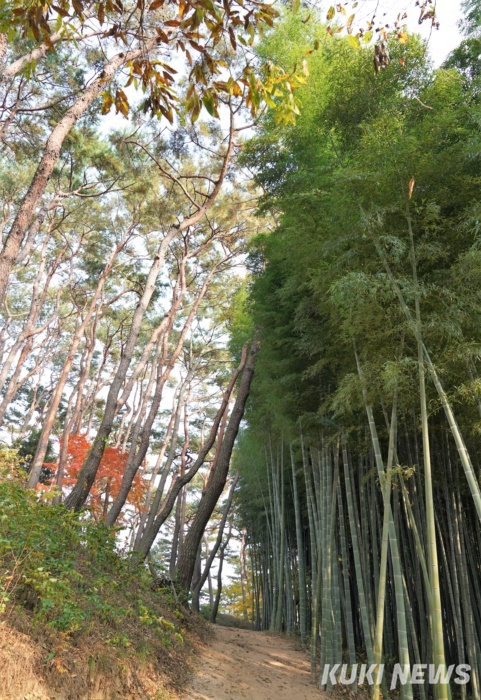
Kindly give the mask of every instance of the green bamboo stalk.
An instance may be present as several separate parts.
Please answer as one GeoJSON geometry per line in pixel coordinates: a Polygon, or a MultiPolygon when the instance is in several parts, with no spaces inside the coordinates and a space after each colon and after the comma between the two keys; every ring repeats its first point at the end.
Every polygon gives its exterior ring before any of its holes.
{"type": "Polygon", "coordinates": [[[480,695],[478,669],[479,667],[473,613],[473,608],[467,572],[467,565],[465,553],[465,547],[463,534],[464,526],[460,504],[462,500],[453,493],[452,498],[454,528],[456,541],[456,545],[459,555],[460,589],[463,603],[462,606],[466,632],[466,644],[469,663],[471,667],[471,687],[473,696],[475,700],[479,700],[480,695]]]}
{"type": "Polygon", "coordinates": [[[299,624],[302,648],[306,649],[307,625],[306,575],[305,572],[304,547],[302,533],[302,528],[300,507],[295,464],[293,449],[291,443],[290,452],[292,473],[293,493],[293,497],[295,516],[295,521],[296,537],[298,560],[298,575],[299,597],[299,624]]]}
{"type": "Polygon", "coordinates": [[[343,661],[343,646],[342,623],[341,600],[340,593],[341,589],[339,572],[340,555],[338,547],[338,538],[336,538],[338,517],[339,471],[339,441],[337,440],[334,452],[334,475],[332,487],[332,498],[335,499],[336,506],[334,516],[332,539],[331,566],[332,568],[332,617],[331,628],[333,651],[333,663],[343,661]]]}
{"type": "MultiPolygon", "coordinates": [[[[415,287],[415,307],[416,335],[418,343],[418,363],[421,418],[425,488],[425,499],[427,530],[428,558],[432,597],[431,616],[432,624],[431,631],[433,643],[433,658],[436,665],[444,670],[446,666],[445,662],[443,624],[443,618],[439,577],[439,571],[434,510],[434,502],[430,450],[424,362],[417,268],[413,229],[409,210],[407,206],[406,214],[411,247],[411,257],[413,280],[415,287]]],[[[437,684],[436,689],[436,697],[440,700],[447,700],[449,696],[448,686],[444,684],[437,684]]]]}
{"type": "Polygon", "coordinates": [[[346,438],[343,435],[342,442],[342,451],[344,471],[345,488],[348,511],[348,517],[355,567],[355,577],[358,594],[362,628],[368,661],[371,665],[373,656],[371,630],[365,593],[358,537],[351,486],[346,438]]]}
{"type": "Polygon", "coordinates": [[[377,601],[376,626],[373,649],[373,662],[376,666],[372,691],[372,700],[378,700],[380,691],[380,666],[382,659],[384,624],[384,616],[386,604],[386,590],[390,518],[391,506],[391,490],[392,472],[395,444],[397,417],[397,397],[395,393],[393,404],[389,437],[388,460],[381,484],[383,491],[383,502],[384,506],[381,551],[381,559],[379,575],[379,583],[377,601]]]}
{"type": "Polygon", "coordinates": [[[293,580],[291,573],[293,569],[290,544],[286,535],[286,542],[284,560],[285,593],[284,596],[285,618],[285,631],[288,633],[293,633],[295,629],[294,616],[294,603],[293,580]]]}
{"type": "MultiPolygon", "coordinates": [[[[316,558],[317,562],[315,586],[313,590],[312,617],[311,644],[311,673],[314,679],[317,674],[317,647],[319,631],[319,618],[322,583],[322,552],[323,534],[322,519],[323,511],[318,502],[317,507],[317,518],[316,525],[317,533],[316,537],[317,543],[317,547],[316,558]]],[[[314,506],[314,499],[313,500],[313,508],[314,506]]]]}
{"type": "Polygon", "coordinates": [[[338,502],[340,530],[341,558],[344,590],[345,606],[345,621],[348,656],[348,663],[352,664],[356,663],[356,651],[352,610],[351,590],[349,576],[349,562],[346,538],[344,508],[342,497],[340,483],[338,483],[338,502]]]}
{"type": "Polygon", "coordinates": [[[266,449],[266,470],[269,498],[269,511],[271,515],[272,525],[271,541],[272,567],[270,567],[270,594],[269,629],[274,630],[275,628],[277,613],[277,607],[278,567],[278,515],[275,484],[275,470],[272,446],[272,436],[269,434],[269,456],[266,449]]]}
{"type": "Polygon", "coordinates": [[[405,301],[401,290],[395,279],[390,267],[378,242],[376,248],[380,256],[392,285],[407,319],[411,322],[415,336],[422,348],[423,355],[425,359],[432,380],[442,404],[465,474],[475,506],[479,520],[481,520],[481,490],[474,471],[469,454],[449,401],[427,349],[423,341],[416,323],[413,323],[413,318],[410,310],[405,301]]]}
{"type": "Polygon", "coordinates": [[[316,674],[317,637],[318,577],[318,549],[317,522],[314,513],[314,498],[311,478],[302,431],[300,437],[303,467],[306,490],[309,528],[309,533],[311,557],[311,627],[310,650],[310,664],[311,674],[314,678],[316,674]]]}
{"type": "Polygon", "coordinates": [[[432,599],[431,584],[426,559],[424,550],[417,525],[409,499],[402,475],[401,474],[400,480],[403,499],[412,533],[413,533],[416,550],[423,576],[428,604],[430,612],[432,609],[432,599]]]}
{"type": "MultiPolygon", "coordinates": [[[[402,583],[402,571],[396,532],[392,515],[390,503],[387,507],[389,520],[389,539],[393,569],[396,604],[396,608],[399,658],[401,665],[410,670],[410,663],[404,595],[402,583]]],[[[384,472],[384,466],[373,412],[368,400],[361,364],[356,350],[354,349],[356,362],[364,399],[365,406],[379,479],[381,482],[384,472]]],[[[403,700],[412,700],[412,686],[410,682],[401,686],[401,696],[403,700]]]]}
{"type": "MultiPolygon", "coordinates": [[[[326,574],[325,587],[325,605],[326,625],[325,623],[327,647],[326,655],[328,663],[332,664],[343,660],[335,658],[336,650],[336,646],[334,642],[334,636],[336,624],[334,617],[334,611],[335,595],[333,589],[333,583],[334,579],[333,570],[333,556],[335,549],[335,529],[337,506],[337,485],[339,469],[339,461],[336,456],[333,463],[331,450],[326,451],[327,483],[326,533],[327,537],[326,548],[326,556],[324,570],[326,574]]],[[[328,684],[328,689],[330,689],[330,678],[328,684]]]]}
{"type": "MultiPolygon", "coordinates": [[[[462,614],[460,594],[459,576],[456,553],[456,541],[453,523],[453,512],[451,508],[450,498],[447,487],[445,482],[444,487],[444,496],[446,507],[446,516],[448,532],[447,542],[450,544],[449,551],[449,561],[446,554],[446,562],[448,562],[453,575],[454,611],[455,609],[454,620],[458,659],[458,663],[463,663],[464,659],[464,639],[462,627],[462,614]]],[[[461,694],[462,700],[466,699],[466,687],[464,684],[461,688],[461,694]]]]}
{"type": "MultiPolygon", "coordinates": [[[[422,658],[420,653],[419,646],[417,639],[417,631],[414,622],[411,605],[409,603],[409,595],[404,574],[403,575],[403,587],[405,599],[408,603],[406,607],[408,621],[411,632],[410,637],[413,648],[415,663],[420,664],[422,663],[422,658]]],[[[418,684],[418,689],[420,700],[426,700],[426,696],[424,684],[418,684]]]]}
{"type": "Polygon", "coordinates": [[[283,444],[281,444],[280,475],[280,509],[279,526],[280,530],[279,553],[279,571],[278,580],[277,603],[275,625],[275,629],[278,633],[282,631],[284,590],[285,578],[285,558],[286,538],[285,515],[284,471],[283,450],[283,444]]]}
{"type": "MultiPolygon", "coordinates": [[[[320,627],[321,633],[320,662],[321,676],[325,664],[331,664],[332,649],[331,648],[330,625],[331,601],[330,576],[331,574],[331,556],[328,560],[328,553],[329,547],[328,536],[330,509],[330,494],[331,466],[328,457],[326,448],[324,445],[321,453],[320,464],[322,476],[322,488],[321,492],[322,500],[321,508],[322,516],[322,527],[321,531],[322,543],[321,559],[322,563],[321,611],[321,622],[320,627]]],[[[328,690],[332,685],[329,678],[327,685],[328,690]]]]}

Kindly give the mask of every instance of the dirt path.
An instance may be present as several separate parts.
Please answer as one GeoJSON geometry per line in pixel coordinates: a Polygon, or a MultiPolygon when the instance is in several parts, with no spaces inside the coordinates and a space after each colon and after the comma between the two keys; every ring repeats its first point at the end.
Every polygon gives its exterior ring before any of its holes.
{"type": "Polygon", "coordinates": [[[311,680],[307,656],[290,640],[252,631],[216,626],[212,626],[212,636],[208,646],[204,649],[197,673],[184,697],[188,700],[319,700],[323,695],[311,680]]]}

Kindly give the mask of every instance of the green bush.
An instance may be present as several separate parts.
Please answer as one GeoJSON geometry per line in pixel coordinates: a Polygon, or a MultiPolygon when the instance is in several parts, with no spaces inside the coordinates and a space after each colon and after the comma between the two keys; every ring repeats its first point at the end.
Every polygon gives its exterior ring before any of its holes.
{"type": "MultiPolygon", "coordinates": [[[[61,505],[48,504],[39,500],[35,492],[25,490],[10,468],[0,479],[0,613],[14,607],[20,607],[27,611],[33,621],[68,635],[79,634],[95,627],[96,631],[103,627],[103,636],[108,643],[123,647],[130,646],[129,635],[131,629],[134,636],[147,627],[169,647],[175,639],[182,642],[182,638],[173,622],[166,621],[164,615],[165,601],[151,590],[151,580],[145,568],[135,569],[115,551],[115,536],[102,525],[94,522],[86,514],[69,512],[61,505]]],[[[5,463],[5,455],[0,454],[0,461],[5,463]]]]}

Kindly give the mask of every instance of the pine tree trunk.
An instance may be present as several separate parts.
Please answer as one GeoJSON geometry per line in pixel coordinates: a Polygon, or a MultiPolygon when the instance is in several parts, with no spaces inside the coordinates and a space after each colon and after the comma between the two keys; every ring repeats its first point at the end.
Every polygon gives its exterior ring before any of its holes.
{"type": "Polygon", "coordinates": [[[20,206],[6,239],[0,255],[0,304],[2,306],[11,271],[16,262],[26,233],[34,215],[35,209],[44,193],[48,182],[58,161],[63,143],[78,119],[83,115],[94,100],[110,83],[119,69],[128,62],[134,60],[155,47],[158,39],[152,39],[144,46],[138,49],[126,52],[121,52],[112,57],[104,66],[102,72],[89,85],[56,125],[49,136],[41,159],[28,190],[20,206]]]}
{"type": "MultiPolygon", "coordinates": [[[[242,417],[253,373],[253,366],[255,353],[250,353],[249,362],[245,362],[246,352],[244,347],[240,364],[235,371],[216,415],[208,438],[203,447],[199,451],[197,458],[184,476],[178,476],[173,482],[159,512],[157,513],[157,499],[155,499],[151,509],[152,519],[148,522],[141,539],[137,550],[132,557],[132,564],[138,564],[146,558],[162,525],[170,515],[178,494],[183,487],[191,481],[203,464],[216,439],[222,419],[227,408],[237,380],[242,371],[242,377],[236,401],[222,445],[219,455],[219,461],[228,454],[227,469],[236,434],[242,417]],[[246,372],[248,363],[252,363],[251,367],[246,372]],[[237,430],[234,431],[234,425],[237,421],[237,430]],[[229,429],[232,420],[232,430],[229,429]]],[[[192,540],[188,543],[188,536],[184,543],[183,559],[182,564],[186,573],[185,563],[188,562],[189,580],[190,587],[197,549],[192,549],[192,540]],[[189,552],[186,555],[187,543],[190,547],[189,552]]],[[[202,538],[205,527],[200,534],[202,538]]],[[[225,469],[225,463],[221,466],[225,469]]]]}
{"type": "MultiPolygon", "coordinates": [[[[168,247],[177,235],[199,222],[214,203],[221,189],[228,167],[234,144],[234,123],[231,115],[230,129],[227,147],[218,178],[209,196],[196,212],[179,223],[171,227],[160,244],[158,251],[147,276],[143,293],[138,303],[133,316],[128,338],[125,344],[118,368],[110,386],[102,420],[93,444],[82,467],[76,484],[65,501],[65,506],[70,509],[78,511],[85,504],[93,484],[118,411],[118,398],[132,360],[142,321],[156,287],[156,282],[164,263],[168,247]]],[[[145,554],[149,551],[150,545],[145,554]]]]}
{"type": "Polygon", "coordinates": [[[199,503],[196,514],[185,539],[183,551],[177,565],[177,579],[180,585],[186,590],[190,589],[196,552],[205,530],[206,526],[226,484],[232,452],[248,398],[253,375],[256,356],[258,349],[258,345],[255,341],[250,349],[239,386],[235,402],[222,442],[217,462],[204,492],[199,503]]]}

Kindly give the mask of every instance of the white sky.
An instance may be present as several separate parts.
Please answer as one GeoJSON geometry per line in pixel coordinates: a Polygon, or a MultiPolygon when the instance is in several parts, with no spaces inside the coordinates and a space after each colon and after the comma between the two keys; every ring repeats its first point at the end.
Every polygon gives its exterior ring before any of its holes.
{"type": "MultiPolygon", "coordinates": [[[[440,29],[431,31],[430,23],[426,20],[422,25],[418,25],[419,8],[415,6],[415,0],[360,0],[356,11],[356,23],[360,23],[363,18],[372,16],[374,9],[378,6],[376,18],[381,19],[386,12],[385,21],[390,22],[396,19],[397,15],[405,11],[409,14],[406,22],[410,31],[418,32],[424,37],[429,38],[430,52],[436,66],[440,65],[450,52],[460,43],[462,36],[457,26],[458,21],[462,18],[461,0],[436,0],[436,11],[438,20],[440,24],[440,29]]],[[[323,0],[322,8],[327,10],[330,5],[337,4],[332,0],[323,0]]]]}
{"type": "Polygon", "coordinates": [[[460,42],[463,38],[457,26],[458,21],[462,18],[462,14],[460,4],[460,0],[437,0],[437,14],[441,25],[439,30],[433,31],[429,42],[431,55],[438,66],[446,57],[460,42]]]}

